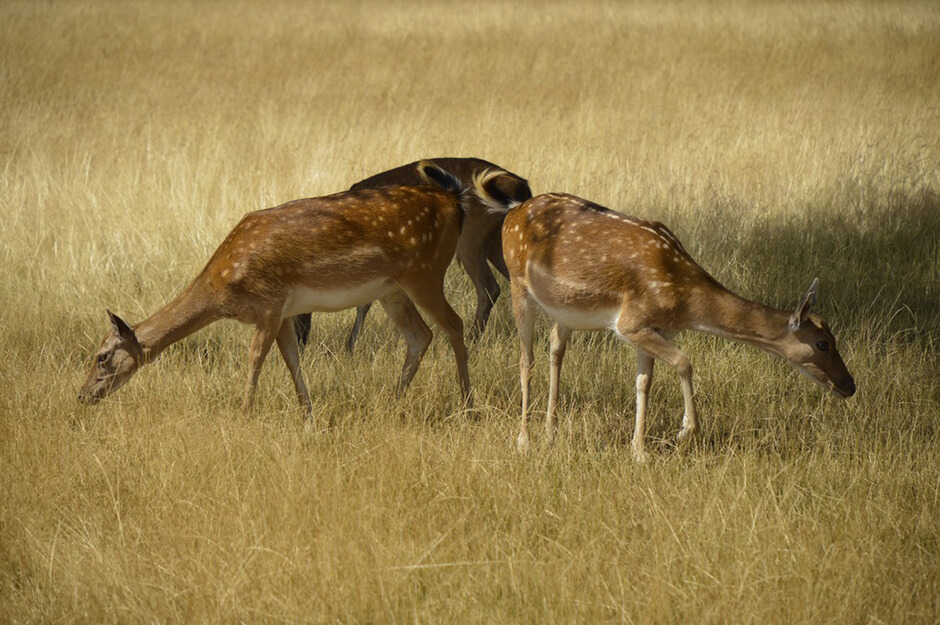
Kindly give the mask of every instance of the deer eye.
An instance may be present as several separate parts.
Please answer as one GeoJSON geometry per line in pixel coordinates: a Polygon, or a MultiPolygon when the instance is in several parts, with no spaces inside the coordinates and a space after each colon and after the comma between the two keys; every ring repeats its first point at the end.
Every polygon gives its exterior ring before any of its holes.
{"type": "Polygon", "coordinates": [[[820,341],[815,344],[816,349],[819,351],[824,352],[828,351],[829,347],[829,343],[826,341],[820,341]]]}

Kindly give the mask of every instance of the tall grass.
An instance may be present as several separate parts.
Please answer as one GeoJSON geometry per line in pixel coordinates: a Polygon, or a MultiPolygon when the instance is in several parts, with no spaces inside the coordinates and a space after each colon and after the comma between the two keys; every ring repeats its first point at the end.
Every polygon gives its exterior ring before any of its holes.
{"type": "MultiPolygon", "coordinates": [[[[0,535],[0,622],[283,622],[936,622],[940,616],[940,82],[940,9],[930,2],[736,3],[494,3],[99,2],[0,3],[0,535]],[[351,314],[317,317],[304,365],[318,418],[333,417],[334,430],[305,439],[287,372],[274,354],[264,371],[255,412],[238,414],[250,329],[218,323],[177,345],[102,406],[81,408],[74,397],[106,325],[105,306],[136,323],[182,290],[243,213],[296,198],[334,192],[385,168],[432,156],[481,156],[528,177],[534,190],[575,192],[609,207],[666,222],[704,267],[740,294],[780,307],[791,307],[815,275],[821,278],[820,310],[832,324],[860,392],[846,403],[824,396],[785,365],[753,350],[690,334],[679,340],[692,359],[704,432],[690,449],[673,449],[682,403],[675,375],[660,365],[651,403],[652,464],[638,467],[630,459],[634,391],[632,350],[606,336],[574,335],[563,374],[560,441],[522,456],[511,448],[519,415],[518,348],[506,297],[500,299],[486,334],[470,354],[477,410],[460,413],[453,361],[446,342],[436,338],[406,398],[393,399],[403,348],[381,313],[372,317],[354,356],[340,353],[351,314]]],[[[468,280],[455,268],[447,288],[465,319],[475,304],[468,280]]],[[[547,372],[543,322],[534,389],[536,406],[544,409],[547,372]]]]}

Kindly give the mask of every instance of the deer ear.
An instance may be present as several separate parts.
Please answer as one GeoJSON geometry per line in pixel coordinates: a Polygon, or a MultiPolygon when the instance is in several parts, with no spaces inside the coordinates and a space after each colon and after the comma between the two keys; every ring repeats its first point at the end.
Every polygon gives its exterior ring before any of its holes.
{"type": "Polygon", "coordinates": [[[111,325],[114,330],[115,334],[126,340],[136,339],[133,329],[124,321],[119,317],[106,308],[106,311],[109,317],[111,325]]]}
{"type": "Polygon", "coordinates": [[[789,321],[791,330],[796,330],[803,324],[817,301],[818,297],[818,277],[814,279],[806,294],[802,299],[801,303],[799,304],[791,315],[789,321]]]}

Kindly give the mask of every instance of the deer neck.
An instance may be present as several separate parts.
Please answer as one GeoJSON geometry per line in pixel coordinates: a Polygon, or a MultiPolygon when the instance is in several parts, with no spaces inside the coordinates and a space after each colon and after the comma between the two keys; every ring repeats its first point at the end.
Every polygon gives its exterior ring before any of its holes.
{"type": "Polygon", "coordinates": [[[219,308],[211,294],[202,285],[199,279],[191,284],[177,297],[161,309],[137,325],[134,329],[135,334],[144,354],[145,362],[150,362],[169,346],[222,317],[219,308]]]}
{"type": "Polygon", "coordinates": [[[778,357],[785,357],[784,351],[786,339],[789,335],[789,313],[769,307],[741,297],[717,285],[707,296],[702,299],[694,311],[693,328],[726,339],[754,346],[778,357]]]}

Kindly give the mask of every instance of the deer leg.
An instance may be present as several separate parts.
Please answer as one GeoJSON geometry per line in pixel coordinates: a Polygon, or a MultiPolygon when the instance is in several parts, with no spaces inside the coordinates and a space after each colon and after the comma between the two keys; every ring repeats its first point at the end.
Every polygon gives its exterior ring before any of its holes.
{"type": "Polygon", "coordinates": [[[643,350],[637,349],[636,353],[637,361],[636,388],[636,405],[635,428],[632,443],[633,458],[640,463],[648,461],[648,455],[645,450],[645,425],[648,402],[648,397],[652,382],[655,359],[643,350]]]}
{"type": "Polygon", "coordinates": [[[313,413],[312,405],[308,390],[302,373],[298,345],[298,340],[294,331],[294,320],[286,319],[282,323],[276,337],[276,341],[282,356],[288,368],[294,384],[296,393],[306,418],[311,418],[313,413]]]}
{"type": "Polygon", "coordinates": [[[347,353],[352,354],[363,324],[370,308],[372,304],[368,303],[356,308],[356,317],[354,323],[346,340],[345,346],[347,353]]]}
{"type": "Polygon", "coordinates": [[[281,326],[280,319],[269,317],[258,322],[249,351],[249,362],[248,383],[244,398],[242,410],[246,415],[250,410],[262,365],[281,326]]]}
{"type": "Polygon", "coordinates": [[[517,439],[517,448],[521,451],[527,451],[529,444],[529,437],[527,427],[532,369],[534,359],[533,348],[535,317],[536,310],[525,288],[517,282],[512,282],[511,285],[513,314],[521,345],[520,366],[520,383],[522,395],[522,406],[521,429],[517,439]]]}
{"type": "Polygon", "coordinates": [[[308,341],[311,328],[311,319],[312,315],[309,313],[305,313],[293,317],[293,323],[300,349],[304,348],[308,341]]]}
{"type": "Polygon", "coordinates": [[[617,333],[632,343],[640,350],[673,366],[678,373],[683,394],[685,411],[682,422],[682,426],[677,439],[681,442],[693,435],[698,429],[698,424],[694,402],[694,394],[692,378],[692,367],[688,357],[669,340],[659,333],[651,329],[644,329],[617,333]]]}
{"type": "Polygon", "coordinates": [[[433,336],[431,331],[418,312],[413,302],[407,297],[403,291],[397,291],[379,300],[384,309],[406,341],[407,348],[405,360],[399,381],[398,394],[404,393],[417,371],[421,360],[429,345],[433,336]]]}
{"type": "Polygon", "coordinates": [[[475,288],[477,300],[474,320],[469,332],[469,341],[472,343],[479,339],[482,334],[494,304],[500,293],[500,288],[488,265],[484,246],[477,246],[467,249],[457,249],[458,260],[470,278],[475,288]]]}
{"type": "Polygon", "coordinates": [[[548,445],[553,442],[555,434],[555,415],[559,391],[559,385],[562,362],[566,351],[566,344],[573,330],[556,323],[552,329],[550,340],[550,368],[548,405],[546,421],[546,435],[548,445]]]}
{"type": "Polygon", "coordinates": [[[428,288],[427,282],[419,288],[403,287],[409,298],[423,311],[444,331],[452,347],[456,361],[458,378],[463,398],[468,408],[472,406],[467,349],[463,339],[463,323],[460,317],[449,304],[444,296],[443,289],[443,274],[433,282],[434,288],[428,288]]]}
{"type": "Polygon", "coordinates": [[[502,276],[508,280],[510,279],[509,272],[504,260],[501,234],[502,228],[500,227],[495,229],[487,239],[486,246],[486,252],[487,258],[493,266],[502,276]]]}

